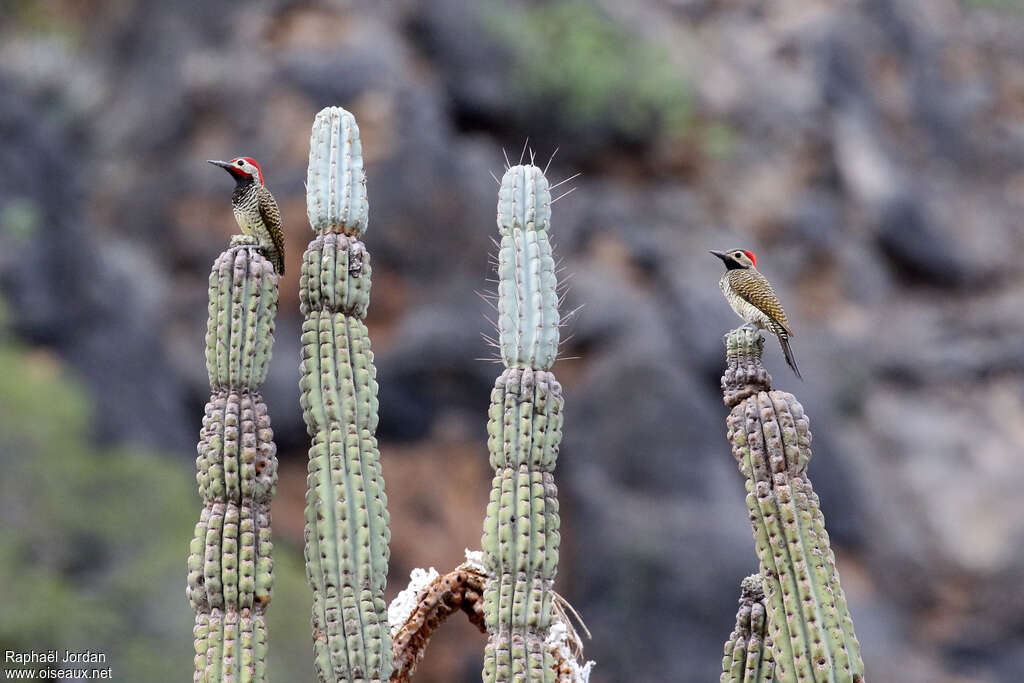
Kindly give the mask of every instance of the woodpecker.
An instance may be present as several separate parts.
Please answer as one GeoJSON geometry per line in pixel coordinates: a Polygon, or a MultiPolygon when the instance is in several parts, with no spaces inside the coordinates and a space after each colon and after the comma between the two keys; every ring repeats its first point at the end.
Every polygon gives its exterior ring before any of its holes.
{"type": "Polygon", "coordinates": [[[249,157],[238,157],[228,162],[213,160],[207,162],[225,169],[237,182],[231,197],[234,216],[242,232],[257,239],[261,251],[271,262],[279,275],[284,276],[284,239],[279,208],[271,192],[265,187],[261,168],[255,160],[249,157]]]}
{"type": "Polygon", "coordinates": [[[725,262],[726,271],[720,279],[720,288],[734,312],[755,329],[766,329],[775,334],[778,339],[786,360],[798,379],[802,378],[788,339],[795,335],[790,327],[785,313],[769,281],[756,269],[757,257],[752,251],[735,249],[726,252],[713,251],[709,252],[725,262]]]}

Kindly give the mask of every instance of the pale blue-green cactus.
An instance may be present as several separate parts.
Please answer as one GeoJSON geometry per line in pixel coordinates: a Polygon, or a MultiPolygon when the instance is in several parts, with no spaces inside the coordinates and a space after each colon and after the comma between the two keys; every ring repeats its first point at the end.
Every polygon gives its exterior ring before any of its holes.
{"type": "Polygon", "coordinates": [[[270,504],[277,477],[276,449],[265,404],[258,392],[264,380],[271,353],[278,294],[278,277],[270,263],[242,238],[216,259],[210,278],[206,357],[211,391],[198,446],[197,479],[204,506],[190,547],[187,593],[195,614],[195,640],[194,679],[195,683],[265,682],[266,631],[264,612],[270,600],[273,572],[270,518],[270,504]]]}
{"type": "Polygon", "coordinates": [[[805,472],[811,455],[809,421],[793,394],[771,390],[771,379],[761,366],[762,336],[744,326],[726,335],[727,368],[721,382],[726,404],[732,409],[726,423],[733,454],[746,480],[746,499],[765,588],[768,627],[773,643],[776,681],[855,682],[864,681],[864,666],[817,497],[805,472]]]}
{"type": "Polygon", "coordinates": [[[547,231],[550,225],[551,201],[548,183],[541,169],[532,165],[519,165],[508,170],[502,179],[497,208],[497,221],[501,238],[498,257],[498,327],[501,356],[506,367],[549,369],[556,359],[559,340],[559,319],[556,272],[547,231]]]}
{"type": "Polygon", "coordinates": [[[368,203],[359,130],[354,117],[341,107],[328,107],[318,112],[312,129],[307,177],[307,214],[312,228],[317,235],[338,232],[359,237],[364,234],[368,224],[368,203]]]}
{"type": "Polygon", "coordinates": [[[350,112],[332,106],[318,113],[312,129],[307,187],[307,210],[316,236],[305,252],[300,280],[300,305],[303,313],[300,400],[307,429],[312,438],[309,456],[305,540],[306,571],[313,593],[312,618],[315,668],[322,683],[388,681],[392,672],[392,646],[383,594],[387,576],[390,535],[383,478],[375,435],[378,419],[377,385],[367,329],[363,322],[369,302],[371,270],[369,255],[360,239],[367,226],[367,202],[358,127],[350,112]]]}
{"type": "Polygon", "coordinates": [[[549,370],[557,355],[559,328],[557,281],[547,232],[550,222],[550,195],[547,181],[539,168],[529,165],[510,168],[502,179],[498,205],[498,224],[501,237],[498,265],[498,321],[499,345],[506,370],[499,376],[492,391],[488,425],[488,450],[495,473],[481,541],[487,573],[484,595],[484,614],[489,636],[484,659],[483,680],[489,683],[520,681],[554,682],[556,677],[554,654],[544,645],[552,620],[554,580],[557,572],[560,539],[557,493],[553,475],[561,437],[563,399],[560,385],[549,370]]]}

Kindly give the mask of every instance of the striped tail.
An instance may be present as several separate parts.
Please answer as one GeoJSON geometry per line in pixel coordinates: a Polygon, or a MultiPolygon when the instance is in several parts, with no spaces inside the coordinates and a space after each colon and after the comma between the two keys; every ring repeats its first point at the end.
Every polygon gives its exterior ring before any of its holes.
{"type": "Polygon", "coordinates": [[[270,260],[277,274],[280,276],[284,276],[284,264],[281,252],[275,248],[270,248],[262,247],[260,250],[263,255],[269,260],[270,260]]]}
{"type": "Polygon", "coordinates": [[[798,379],[802,380],[802,376],[796,362],[795,357],[792,351],[789,340],[789,335],[783,330],[777,330],[776,334],[780,343],[785,359],[795,374],[798,379]]]}

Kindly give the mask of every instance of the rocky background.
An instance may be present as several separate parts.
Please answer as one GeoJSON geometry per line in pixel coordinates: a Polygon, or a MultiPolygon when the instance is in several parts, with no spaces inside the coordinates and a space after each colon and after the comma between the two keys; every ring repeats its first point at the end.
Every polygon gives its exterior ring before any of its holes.
{"type": "MultiPolygon", "coordinates": [[[[554,207],[553,234],[570,285],[564,310],[576,309],[556,372],[566,388],[566,434],[558,471],[563,514],[563,554],[558,586],[590,627],[595,681],[711,681],[733,620],[739,580],[757,566],[739,476],[728,449],[718,380],[723,364],[722,334],[738,323],[717,289],[721,265],[708,248],[752,248],[788,308],[805,383],[794,379],[771,341],[765,355],[778,387],[794,391],[811,415],[815,452],[810,471],[822,503],[871,680],[933,683],[1013,681],[1024,671],[1024,256],[1024,8],[1019,0],[778,1],[678,0],[515,2],[160,2],[156,0],[11,0],[0,5],[0,371],[0,648],[103,649],[119,681],[181,681],[191,668],[191,615],[183,592],[187,545],[199,506],[193,481],[194,449],[207,390],[202,356],[208,269],[235,229],[229,208],[230,178],[203,160],[249,154],[260,161],[285,217],[288,252],[274,360],[266,391],[283,467],[274,512],[278,580],[270,615],[272,680],[311,680],[307,592],[301,567],[306,435],[298,407],[298,263],[309,238],[303,189],[311,118],[323,105],[345,105],[360,123],[367,162],[374,283],[370,318],[380,384],[380,438],[393,526],[392,596],[415,566],[453,567],[479,540],[490,475],[485,455],[485,411],[493,378],[481,290],[487,287],[498,174],[528,144],[555,182],[580,172],[554,207]]],[[[432,644],[417,681],[478,681],[484,637],[455,619],[432,644]]]]}

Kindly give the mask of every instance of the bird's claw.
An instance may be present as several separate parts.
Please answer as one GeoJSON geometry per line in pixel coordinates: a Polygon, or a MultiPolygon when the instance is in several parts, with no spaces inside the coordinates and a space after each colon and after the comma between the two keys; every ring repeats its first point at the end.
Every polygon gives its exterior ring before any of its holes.
{"type": "Polygon", "coordinates": [[[258,246],[258,242],[256,238],[250,235],[236,234],[231,236],[230,246],[243,246],[257,248],[258,246]]]}

